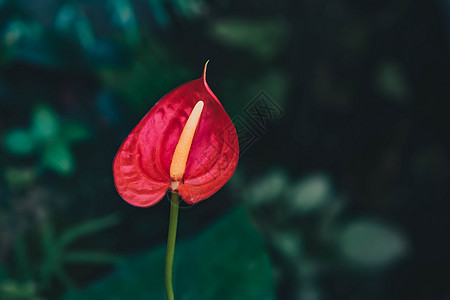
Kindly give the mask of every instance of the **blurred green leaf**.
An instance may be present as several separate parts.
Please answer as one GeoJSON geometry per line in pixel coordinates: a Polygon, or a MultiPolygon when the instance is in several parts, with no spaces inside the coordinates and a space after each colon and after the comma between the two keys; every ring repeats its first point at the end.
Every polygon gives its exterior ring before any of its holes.
{"type": "Polygon", "coordinates": [[[405,76],[401,68],[397,63],[393,62],[386,62],[381,64],[378,70],[376,77],[376,86],[381,93],[395,101],[400,104],[404,102],[409,93],[409,89],[406,81],[405,76]]]}
{"type": "Polygon", "coordinates": [[[331,180],[326,174],[319,173],[317,174],[313,174],[305,178],[300,180],[289,192],[287,199],[289,206],[293,207],[296,211],[305,212],[309,212],[324,206],[328,201],[332,197],[333,191],[331,180]]]}
{"type": "Polygon", "coordinates": [[[9,167],[4,170],[4,177],[9,187],[13,190],[19,190],[23,188],[28,186],[31,182],[32,183],[37,176],[36,170],[33,168],[21,168],[9,167]]]}
{"type": "Polygon", "coordinates": [[[8,273],[6,269],[3,265],[0,265],[0,282],[9,278],[8,273]]]}
{"type": "Polygon", "coordinates": [[[32,153],[35,148],[36,144],[34,139],[28,130],[22,129],[13,129],[6,133],[3,139],[4,146],[7,151],[13,154],[20,155],[27,155],[32,153]]]}
{"type": "Polygon", "coordinates": [[[32,113],[32,117],[31,131],[33,135],[36,139],[44,140],[48,140],[54,138],[58,134],[60,125],[59,119],[55,111],[51,107],[44,105],[37,105],[32,113]]]}
{"type": "Polygon", "coordinates": [[[75,121],[67,121],[62,124],[61,133],[61,138],[65,141],[69,142],[70,143],[74,143],[82,141],[88,139],[92,136],[92,132],[89,127],[79,122],[75,121]]]}
{"type": "Polygon", "coordinates": [[[139,110],[151,108],[150,107],[155,103],[163,96],[165,92],[172,89],[182,82],[186,81],[193,78],[193,76],[201,76],[201,69],[199,69],[197,75],[183,65],[175,64],[168,58],[166,59],[168,49],[160,45],[155,40],[150,48],[134,56],[134,60],[129,68],[116,69],[110,68],[103,68],[99,70],[99,75],[104,85],[112,90],[117,92],[126,99],[127,104],[139,110]],[[162,57],[162,59],[155,59],[158,57],[162,57]]]}
{"type": "Polygon", "coordinates": [[[262,73],[258,76],[252,79],[245,91],[247,99],[253,99],[257,95],[263,90],[270,96],[270,100],[275,102],[283,108],[285,102],[288,100],[288,95],[287,97],[289,91],[290,79],[284,71],[275,69],[273,69],[266,72],[262,73]]]}
{"type": "Polygon", "coordinates": [[[3,43],[6,47],[10,47],[15,45],[23,36],[29,34],[31,28],[26,24],[28,23],[23,22],[20,20],[13,20],[8,23],[6,27],[2,32],[1,35],[1,39],[3,43]]]}
{"type": "Polygon", "coordinates": [[[18,20],[13,22],[5,36],[8,54],[8,58],[33,64],[45,67],[60,67],[75,62],[72,56],[74,48],[68,48],[64,41],[52,32],[47,30],[40,23],[29,20],[25,21],[18,20]]]}
{"type": "Polygon", "coordinates": [[[37,290],[36,286],[33,282],[21,283],[11,280],[6,280],[1,282],[0,283],[0,299],[5,300],[38,300],[37,294],[37,290]]]}
{"type": "Polygon", "coordinates": [[[288,184],[288,180],[286,172],[283,170],[274,170],[262,178],[257,180],[245,189],[244,199],[248,204],[253,205],[257,205],[266,204],[273,201],[278,200],[282,197],[284,191],[288,184]]]}
{"type": "Polygon", "coordinates": [[[26,240],[26,236],[23,234],[17,234],[15,238],[14,245],[14,252],[16,267],[16,278],[27,281],[31,280],[32,276],[32,268],[30,263],[29,246],[29,242],[26,240]]]}
{"type": "Polygon", "coordinates": [[[68,33],[74,21],[77,17],[79,13],[79,11],[74,3],[67,3],[61,6],[56,14],[54,23],[55,29],[68,33]]]}
{"type": "Polygon", "coordinates": [[[55,247],[56,242],[53,228],[47,223],[43,223],[40,228],[41,238],[41,246],[45,257],[39,267],[39,273],[41,284],[45,286],[45,285],[49,284],[51,274],[53,273],[58,264],[60,257],[60,248],[55,247]]]}
{"type": "Polygon", "coordinates": [[[64,247],[76,240],[87,236],[103,230],[118,224],[120,221],[120,217],[115,214],[99,218],[94,220],[90,220],[65,231],[61,237],[59,243],[60,243],[60,247],[64,247]]]}
{"type": "Polygon", "coordinates": [[[170,23],[170,18],[167,10],[165,6],[165,1],[163,0],[147,0],[148,3],[150,7],[150,9],[159,26],[163,27],[161,28],[166,28],[170,23]]]}
{"type": "Polygon", "coordinates": [[[78,15],[75,22],[74,23],[77,36],[79,42],[84,49],[88,49],[92,47],[95,43],[95,37],[93,28],[87,17],[82,14],[78,15]]]}
{"type": "Polygon", "coordinates": [[[126,39],[129,45],[134,46],[138,44],[140,40],[139,29],[135,14],[134,9],[129,0],[109,0],[108,4],[112,9],[114,13],[114,20],[116,24],[122,28],[125,34],[126,39]]]}
{"type": "Polygon", "coordinates": [[[120,257],[116,255],[108,253],[95,251],[70,251],[64,255],[64,261],[68,263],[81,263],[98,264],[113,263],[117,263],[120,261],[120,257]]]}
{"type": "Polygon", "coordinates": [[[204,5],[204,1],[202,0],[170,0],[171,3],[176,11],[180,14],[187,18],[193,17],[201,14],[204,10],[203,11],[204,5]]]}
{"type": "Polygon", "coordinates": [[[54,230],[49,223],[44,224],[40,227],[41,235],[42,250],[44,257],[39,267],[40,282],[40,286],[44,288],[51,283],[52,278],[58,279],[68,290],[75,289],[75,284],[64,267],[65,263],[86,263],[95,264],[116,263],[120,261],[120,258],[112,254],[100,251],[82,250],[71,250],[66,248],[70,243],[82,237],[95,233],[108,227],[116,224],[120,220],[116,214],[86,222],[80,225],[76,226],[62,234],[60,238],[55,237],[54,230]]]}
{"type": "Polygon", "coordinates": [[[280,52],[283,46],[288,34],[286,25],[284,21],[276,19],[260,21],[261,20],[237,19],[230,19],[218,21],[212,25],[209,32],[212,37],[223,44],[240,50],[244,50],[255,55],[261,59],[270,59],[280,52]]]}
{"type": "MultiPolygon", "coordinates": [[[[246,213],[240,209],[230,214],[197,237],[191,240],[178,242],[176,250],[174,268],[174,279],[175,293],[179,299],[211,299],[244,300],[249,299],[268,300],[275,299],[272,270],[260,236],[250,224],[246,213]]],[[[82,299],[88,300],[139,299],[165,299],[164,284],[164,275],[165,247],[160,247],[148,253],[130,257],[112,274],[83,291],[77,292],[69,292],[63,299],[67,300],[82,299]]]]}
{"type": "Polygon", "coordinates": [[[357,266],[368,267],[384,267],[402,257],[407,252],[407,242],[405,237],[395,229],[387,225],[380,222],[367,219],[362,219],[349,224],[343,228],[338,238],[338,242],[341,252],[346,259],[357,266]]]}
{"type": "MultiPolygon", "coordinates": [[[[304,249],[303,241],[300,233],[296,232],[291,232],[284,230],[274,232],[271,236],[271,241],[274,246],[277,250],[277,252],[282,254],[284,258],[285,257],[294,260],[299,261],[304,254],[305,249],[304,249]]],[[[302,270],[306,267],[302,264],[302,270]]]]}
{"type": "Polygon", "coordinates": [[[47,145],[44,150],[42,161],[44,166],[49,168],[62,175],[66,175],[71,173],[74,169],[74,159],[70,149],[66,144],[60,141],[56,141],[47,145]]]}
{"type": "Polygon", "coordinates": [[[369,47],[369,27],[363,20],[359,19],[349,19],[345,21],[349,22],[339,27],[334,35],[334,39],[337,47],[343,50],[343,54],[350,56],[354,58],[360,57],[366,53],[369,47]]]}

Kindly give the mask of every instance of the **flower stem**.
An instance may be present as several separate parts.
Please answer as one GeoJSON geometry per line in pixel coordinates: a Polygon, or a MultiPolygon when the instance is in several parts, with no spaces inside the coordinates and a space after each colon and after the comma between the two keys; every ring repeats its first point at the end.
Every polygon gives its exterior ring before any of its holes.
{"type": "Polygon", "coordinates": [[[174,300],[173,286],[172,281],[172,276],[173,262],[175,247],[177,227],[178,220],[179,204],[179,196],[177,192],[173,191],[171,193],[171,206],[170,213],[169,228],[167,246],[165,268],[165,280],[167,300],[174,300]]]}

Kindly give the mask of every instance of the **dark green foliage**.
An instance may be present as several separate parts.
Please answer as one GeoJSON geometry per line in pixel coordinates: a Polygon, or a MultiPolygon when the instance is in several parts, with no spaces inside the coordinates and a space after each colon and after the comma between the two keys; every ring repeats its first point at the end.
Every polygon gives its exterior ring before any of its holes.
{"type": "Polygon", "coordinates": [[[180,213],[179,242],[176,254],[176,295],[222,299],[366,299],[446,299],[449,294],[449,246],[445,243],[449,224],[450,134],[448,100],[450,96],[449,1],[396,1],[210,0],[45,0],[0,0],[0,300],[53,300],[70,293],[71,299],[154,299],[163,299],[162,267],[169,209],[167,200],[147,210],[131,207],[121,200],[114,188],[111,166],[115,154],[123,139],[160,97],[179,84],[200,77],[203,65],[209,58],[208,83],[238,127],[240,141],[249,145],[242,151],[237,172],[226,187],[202,203],[180,213]],[[260,234],[250,227],[242,210],[222,218],[235,205],[245,205],[260,234]],[[261,95],[266,95],[272,107],[281,108],[282,114],[276,117],[262,104],[255,105],[261,95]],[[114,296],[113,292],[136,293],[136,298],[114,296]]]}
{"type": "Polygon", "coordinates": [[[86,222],[67,230],[59,237],[55,236],[54,228],[50,224],[46,223],[41,224],[38,230],[38,236],[40,241],[39,250],[32,246],[23,238],[26,236],[16,236],[15,259],[17,267],[16,276],[22,280],[16,281],[8,275],[4,269],[0,269],[0,293],[1,299],[8,300],[20,299],[27,300],[34,300],[41,299],[38,295],[49,288],[49,286],[53,280],[57,280],[69,290],[76,288],[75,284],[66,270],[67,264],[114,264],[120,261],[119,257],[108,252],[88,250],[76,250],[69,247],[72,243],[115,225],[117,225],[120,220],[117,214],[86,222]],[[36,258],[36,253],[41,253],[40,257],[36,258]],[[36,260],[32,264],[31,260],[36,260]]]}
{"type": "MultiPolygon", "coordinates": [[[[74,143],[83,141],[91,137],[91,130],[81,122],[71,121],[61,122],[56,112],[48,106],[40,104],[34,107],[31,118],[31,126],[27,129],[12,129],[3,136],[3,143],[5,150],[14,155],[19,156],[27,156],[31,154],[38,154],[40,158],[39,166],[50,169],[62,175],[67,175],[73,172],[75,165],[74,158],[70,146],[74,143]]],[[[8,183],[12,186],[17,186],[15,176],[10,176],[8,183]]],[[[19,175],[19,179],[24,177],[19,175]]]]}
{"type": "MultiPolygon", "coordinates": [[[[174,268],[174,291],[177,299],[217,299],[238,300],[255,299],[268,300],[275,299],[274,291],[273,272],[267,255],[263,250],[263,245],[261,237],[248,220],[247,214],[240,209],[231,213],[199,235],[191,239],[178,242],[176,246],[174,268]]],[[[162,275],[164,271],[165,247],[161,246],[149,252],[125,258],[111,275],[95,283],[84,291],[72,291],[63,299],[67,300],[84,299],[88,300],[137,299],[165,299],[164,279],[162,275]]]]}

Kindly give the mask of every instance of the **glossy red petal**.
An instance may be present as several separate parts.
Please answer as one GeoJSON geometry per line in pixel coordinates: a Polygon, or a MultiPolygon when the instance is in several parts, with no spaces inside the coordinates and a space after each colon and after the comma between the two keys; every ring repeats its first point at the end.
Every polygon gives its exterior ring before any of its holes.
{"type": "Polygon", "coordinates": [[[184,183],[178,189],[180,194],[184,201],[190,204],[196,203],[209,197],[220,189],[232,176],[237,166],[239,155],[239,148],[237,134],[234,126],[220,103],[207,85],[204,73],[203,78],[194,82],[201,87],[198,89],[206,93],[201,97],[205,104],[191,147],[184,177],[184,183]]]}
{"type": "Polygon", "coordinates": [[[232,176],[238,163],[238,151],[234,150],[238,148],[229,147],[222,143],[223,147],[217,157],[217,159],[213,165],[205,172],[200,176],[187,179],[184,182],[178,189],[183,200],[189,204],[194,204],[209,197],[219,190],[232,176]]]}
{"type": "MultiPolygon", "coordinates": [[[[137,143],[137,136],[134,129],[133,131],[124,142],[116,155],[113,166],[115,185],[118,192],[124,200],[135,206],[146,207],[151,206],[159,202],[166,192],[170,183],[168,180],[162,181],[152,178],[145,174],[140,166],[140,161],[141,155],[138,151],[139,147],[136,147],[137,143]]],[[[158,177],[155,171],[154,177],[158,177]]]]}
{"type": "Polygon", "coordinates": [[[238,159],[238,141],[234,126],[218,100],[207,85],[204,73],[202,78],[187,83],[173,90],[163,97],[148,113],[133,130],[119,150],[114,163],[114,174],[117,190],[125,200],[134,205],[141,206],[149,206],[158,202],[163,196],[165,191],[170,185],[170,167],[174,151],[185,124],[196,103],[201,100],[205,104],[193,140],[187,161],[184,182],[179,185],[179,191],[183,199],[188,203],[195,203],[209,197],[224,185],[229,179],[235,170],[238,159]],[[147,194],[150,200],[144,201],[147,194]],[[201,192],[191,193],[194,189],[201,192]]]}

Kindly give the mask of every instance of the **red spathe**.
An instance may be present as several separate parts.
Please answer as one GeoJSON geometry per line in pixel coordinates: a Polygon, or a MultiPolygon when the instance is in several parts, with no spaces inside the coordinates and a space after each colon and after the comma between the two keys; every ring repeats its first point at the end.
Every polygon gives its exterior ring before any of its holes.
{"type": "Polygon", "coordinates": [[[194,204],[209,197],[217,191],[230,179],[238,163],[239,149],[236,131],[230,119],[217,98],[211,91],[206,82],[206,67],[202,78],[186,83],[173,90],[160,99],[132,131],[121,146],[114,159],[113,169],[116,188],[123,199],[133,205],[143,207],[151,206],[160,201],[171,185],[170,168],[174,152],[185,124],[196,103],[201,100],[205,103],[197,126],[189,154],[183,179],[177,189],[183,200],[189,204],[194,204]]]}

